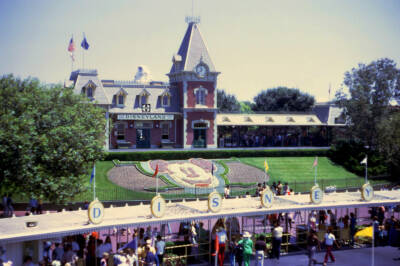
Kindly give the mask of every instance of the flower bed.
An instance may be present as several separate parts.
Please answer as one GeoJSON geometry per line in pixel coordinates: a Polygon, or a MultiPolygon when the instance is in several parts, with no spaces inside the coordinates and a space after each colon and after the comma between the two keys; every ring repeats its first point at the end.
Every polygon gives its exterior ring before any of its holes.
{"type": "Polygon", "coordinates": [[[192,159],[181,161],[176,161],[154,160],[140,163],[141,168],[146,172],[150,174],[155,172],[157,166],[158,164],[158,173],[162,175],[171,182],[183,188],[195,189],[199,187],[208,189],[217,188],[223,188],[225,184],[224,180],[221,176],[225,171],[224,167],[215,162],[199,158],[190,158],[192,159]]]}

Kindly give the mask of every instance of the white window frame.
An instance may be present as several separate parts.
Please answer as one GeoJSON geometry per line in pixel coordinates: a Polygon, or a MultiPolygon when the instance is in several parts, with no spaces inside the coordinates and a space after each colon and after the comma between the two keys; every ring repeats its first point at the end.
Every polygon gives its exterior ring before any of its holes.
{"type": "Polygon", "coordinates": [[[209,91],[205,88],[201,86],[199,88],[195,88],[194,91],[195,102],[197,106],[198,105],[205,106],[206,104],[206,100],[208,92],[209,91]]]}

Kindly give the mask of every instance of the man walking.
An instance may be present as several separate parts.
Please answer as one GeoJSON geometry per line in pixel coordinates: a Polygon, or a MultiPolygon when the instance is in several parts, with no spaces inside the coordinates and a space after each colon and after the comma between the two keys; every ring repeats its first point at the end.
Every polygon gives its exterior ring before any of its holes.
{"type": "Polygon", "coordinates": [[[326,266],[328,261],[328,256],[331,258],[332,262],[335,262],[335,259],[332,253],[333,245],[334,243],[339,249],[339,246],[333,233],[331,228],[328,228],[328,230],[326,234],[325,235],[326,255],[325,253],[324,264],[322,265],[326,266]]]}

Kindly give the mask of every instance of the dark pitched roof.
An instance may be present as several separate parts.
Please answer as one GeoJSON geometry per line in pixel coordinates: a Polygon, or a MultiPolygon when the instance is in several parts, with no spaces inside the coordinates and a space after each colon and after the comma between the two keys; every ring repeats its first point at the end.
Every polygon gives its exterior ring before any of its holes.
{"type": "Polygon", "coordinates": [[[329,114],[330,105],[328,104],[324,105],[315,105],[313,108],[313,113],[315,113],[320,121],[323,123],[327,123],[328,122],[329,114]]]}
{"type": "Polygon", "coordinates": [[[216,72],[214,65],[208,52],[208,50],[200,32],[199,28],[198,23],[190,22],[179,49],[178,54],[181,58],[181,62],[172,66],[170,73],[173,73],[183,71],[193,71],[196,65],[201,61],[207,65],[210,72],[216,72]]]}

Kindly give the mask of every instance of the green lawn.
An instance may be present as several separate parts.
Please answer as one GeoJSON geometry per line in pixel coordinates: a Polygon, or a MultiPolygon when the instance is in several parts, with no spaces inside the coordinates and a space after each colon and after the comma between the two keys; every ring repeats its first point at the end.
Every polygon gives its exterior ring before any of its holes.
{"type": "MultiPolygon", "coordinates": [[[[104,201],[119,200],[147,200],[152,198],[156,193],[150,193],[134,191],[129,190],[119,186],[113,183],[108,179],[107,175],[108,171],[112,169],[114,165],[112,161],[101,161],[96,163],[96,195],[99,199],[104,201]]],[[[90,172],[84,184],[85,187],[88,187],[88,190],[80,195],[75,196],[75,201],[82,201],[86,200],[91,201],[93,198],[93,189],[92,191],[93,184],[90,184],[90,172]]]]}
{"type": "MultiPolygon", "coordinates": [[[[270,185],[275,181],[288,182],[290,187],[296,192],[302,192],[309,191],[314,181],[314,170],[312,167],[315,157],[271,157],[266,159],[269,165],[270,185]]],[[[107,172],[113,168],[114,164],[110,161],[96,162],[96,194],[99,199],[104,201],[121,200],[150,200],[156,193],[132,191],[121,187],[108,180],[107,172]]],[[[326,157],[318,157],[317,182],[323,189],[324,187],[334,185],[338,188],[353,187],[360,187],[364,182],[364,178],[349,172],[342,167],[334,164],[326,157]]],[[[87,191],[75,197],[74,201],[91,201],[93,197],[92,185],[89,184],[90,174],[89,172],[84,185],[89,188],[87,191]]],[[[264,162],[265,158],[256,157],[250,158],[239,158],[240,161],[246,164],[254,166],[264,171],[264,162]]],[[[162,194],[166,198],[173,198],[192,197],[195,195],[184,195],[172,190],[170,194],[162,194]]],[[[372,181],[372,184],[386,182],[384,181],[372,181]]]]}
{"type": "MultiPolygon", "coordinates": [[[[268,173],[270,176],[269,186],[274,182],[288,182],[290,187],[291,187],[297,192],[309,191],[314,182],[314,168],[312,167],[315,157],[271,157],[267,159],[269,169],[268,173]]],[[[342,167],[333,163],[326,157],[318,157],[317,176],[317,183],[324,188],[327,186],[336,186],[337,188],[360,187],[364,182],[364,177],[360,177],[348,171],[342,167]]],[[[254,166],[264,171],[264,164],[265,158],[256,158],[239,158],[240,161],[246,164],[254,166]]],[[[371,183],[378,183],[378,181],[374,181],[371,183]]]]}

